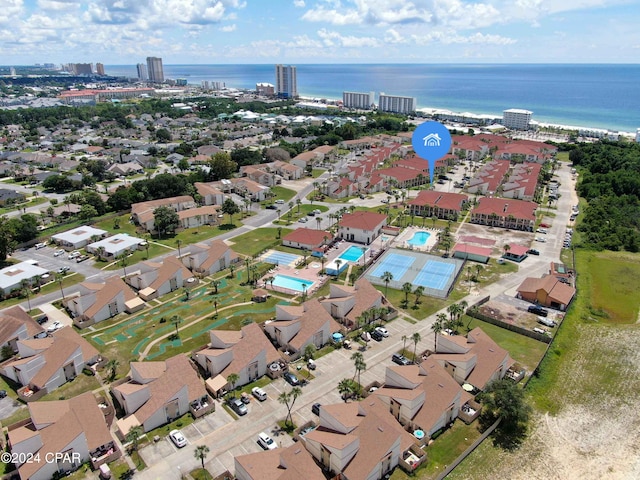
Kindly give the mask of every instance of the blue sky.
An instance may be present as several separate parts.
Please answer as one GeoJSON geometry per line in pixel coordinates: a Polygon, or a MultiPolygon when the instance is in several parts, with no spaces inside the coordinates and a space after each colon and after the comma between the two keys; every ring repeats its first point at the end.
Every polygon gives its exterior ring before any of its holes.
{"type": "Polygon", "coordinates": [[[0,64],[14,64],[88,62],[110,64],[135,64],[150,56],[161,56],[166,64],[265,63],[637,63],[640,55],[640,0],[187,0],[3,0],[0,12],[0,64]]]}

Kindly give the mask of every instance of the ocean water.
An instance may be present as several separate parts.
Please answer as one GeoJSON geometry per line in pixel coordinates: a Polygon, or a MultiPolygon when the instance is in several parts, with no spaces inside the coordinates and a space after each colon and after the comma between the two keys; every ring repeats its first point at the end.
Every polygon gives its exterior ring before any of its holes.
{"type": "MultiPolygon", "coordinates": [[[[416,96],[419,108],[430,107],[443,108],[458,112],[469,112],[501,115],[502,111],[509,108],[520,108],[533,111],[533,119],[540,122],[592,127],[633,132],[640,127],[640,65],[600,64],[469,64],[447,65],[405,64],[321,64],[298,64],[297,69],[298,89],[300,96],[341,99],[343,91],[375,92],[376,98],[381,91],[391,95],[416,96]]],[[[270,64],[256,65],[164,65],[165,78],[186,78],[190,84],[200,85],[203,80],[225,82],[228,87],[254,88],[257,82],[275,83],[275,67],[270,64]]],[[[105,66],[106,74],[136,77],[135,65],[105,66]]]]}

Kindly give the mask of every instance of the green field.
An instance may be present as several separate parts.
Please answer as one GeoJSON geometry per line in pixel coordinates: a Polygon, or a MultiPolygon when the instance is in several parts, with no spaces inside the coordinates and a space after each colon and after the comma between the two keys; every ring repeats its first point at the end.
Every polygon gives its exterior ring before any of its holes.
{"type": "Polygon", "coordinates": [[[290,233],[292,229],[281,227],[280,238],[278,238],[278,228],[271,227],[256,229],[233,238],[231,247],[236,253],[248,256],[254,256],[265,250],[281,244],[281,238],[290,233]]]}

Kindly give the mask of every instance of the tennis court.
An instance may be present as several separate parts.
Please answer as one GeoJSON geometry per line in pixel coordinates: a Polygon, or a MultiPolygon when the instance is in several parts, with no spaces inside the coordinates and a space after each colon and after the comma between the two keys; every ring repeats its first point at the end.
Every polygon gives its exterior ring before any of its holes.
{"type": "Polygon", "coordinates": [[[444,298],[448,295],[464,263],[462,260],[453,258],[443,258],[413,250],[390,249],[365,273],[365,277],[373,284],[386,285],[382,278],[385,272],[390,272],[393,278],[389,283],[390,288],[401,289],[403,284],[408,282],[414,286],[423,286],[426,295],[444,298]]]}
{"type": "Polygon", "coordinates": [[[261,261],[277,265],[290,266],[294,266],[301,258],[301,256],[287,253],[275,250],[270,250],[261,256],[261,261]]]}

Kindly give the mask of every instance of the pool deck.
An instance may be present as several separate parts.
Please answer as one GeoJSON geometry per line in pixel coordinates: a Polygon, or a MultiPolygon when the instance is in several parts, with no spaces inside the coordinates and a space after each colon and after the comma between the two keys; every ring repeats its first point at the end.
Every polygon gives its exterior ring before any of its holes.
{"type": "Polygon", "coordinates": [[[413,250],[425,252],[430,252],[437,242],[437,237],[441,230],[442,229],[427,228],[411,226],[404,229],[404,231],[396,238],[392,245],[413,250]],[[425,244],[418,246],[409,244],[408,241],[413,237],[415,233],[421,231],[430,233],[430,235],[425,244]]]}
{"type": "Polygon", "coordinates": [[[313,282],[306,292],[308,296],[316,292],[324,283],[329,277],[325,275],[320,275],[321,265],[321,261],[312,258],[312,260],[306,268],[298,269],[281,265],[275,266],[263,277],[258,282],[258,287],[271,291],[271,290],[288,294],[298,295],[302,295],[302,292],[272,285],[264,279],[275,275],[283,275],[313,282]]]}

